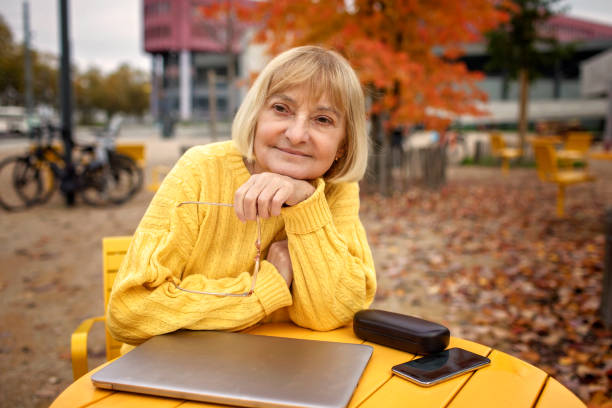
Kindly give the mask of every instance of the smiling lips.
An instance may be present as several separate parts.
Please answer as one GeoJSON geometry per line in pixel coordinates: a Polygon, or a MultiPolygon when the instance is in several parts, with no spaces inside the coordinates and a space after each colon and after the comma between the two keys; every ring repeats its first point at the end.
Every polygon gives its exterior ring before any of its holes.
{"type": "Polygon", "coordinates": [[[280,147],[275,147],[280,151],[291,155],[305,157],[309,157],[311,156],[307,154],[298,150],[295,150],[290,148],[280,147]]]}

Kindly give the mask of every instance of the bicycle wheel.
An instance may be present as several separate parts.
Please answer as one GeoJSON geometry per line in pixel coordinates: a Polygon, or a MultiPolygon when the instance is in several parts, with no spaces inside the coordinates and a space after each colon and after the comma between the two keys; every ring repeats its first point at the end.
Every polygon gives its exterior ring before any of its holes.
{"type": "Polygon", "coordinates": [[[22,210],[33,204],[31,201],[24,199],[20,193],[20,190],[31,191],[33,195],[37,195],[42,189],[42,185],[40,179],[35,174],[25,171],[30,168],[27,164],[27,157],[17,156],[11,156],[4,159],[0,162],[0,206],[8,211],[15,211],[22,210]]]}
{"type": "Polygon", "coordinates": [[[41,160],[36,157],[30,155],[23,158],[16,166],[14,170],[14,179],[13,184],[15,189],[24,202],[30,205],[47,203],[58,187],[54,173],[50,163],[44,160],[41,160]]]}
{"type": "Polygon", "coordinates": [[[79,178],[79,188],[80,196],[86,204],[93,206],[106,206],[110,204],[108,193],[111,187],[109,186],[108,165],[100,165],[98,166],[87,166],[79,178]]]}
{"type": "Polygon", "coordinates": [[[144,176],[142,170],[132,158],[126,155],[112,151],[109,151],[109,162],[112,169],[120,170],[123,172],[129,172],[131,175],[132,183],[132,187],[129,198],[141,190],[144,182],[144,176]]]}
{"type": "Polygon", "coordinates": [[[124,167],[110,166],[110,164],[87,167],[84,171],[81,177],[81,186],[80,191],[83,201],[89,205],[96,206],[103,206],[120,204],[128,200],[132,195],[133,185],[132,187],[133,176],[130,170],[124,167]]]}

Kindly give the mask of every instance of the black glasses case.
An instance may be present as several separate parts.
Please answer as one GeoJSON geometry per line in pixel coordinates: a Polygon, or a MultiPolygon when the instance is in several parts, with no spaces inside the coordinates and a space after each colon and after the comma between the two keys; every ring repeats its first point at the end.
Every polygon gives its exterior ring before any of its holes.
{"type": "Polygon", "coordinates": [[[354,317],[353,328],[356,335],[364,340],[401,350],[414,354],[425,355],[434,353],[444,350],[448,345],[450,337],[449,329],[439,324],[411,316],[381,310],[368,309],[357,312],[354,317]]]}

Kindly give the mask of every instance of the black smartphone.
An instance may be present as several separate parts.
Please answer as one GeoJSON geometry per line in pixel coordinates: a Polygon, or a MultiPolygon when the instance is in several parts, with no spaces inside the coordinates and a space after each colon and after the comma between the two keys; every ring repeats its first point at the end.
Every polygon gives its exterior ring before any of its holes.
{"type": "Polygon", "coordinates": [[[418,358],[402,364],[397,365],[392,368],[393,373],[403,378],[422,386],[431,386],[441,382],[488,365],[491,363],[490,359],[460,348],[451,348],[438,353],[433,354],[418,358]]]}

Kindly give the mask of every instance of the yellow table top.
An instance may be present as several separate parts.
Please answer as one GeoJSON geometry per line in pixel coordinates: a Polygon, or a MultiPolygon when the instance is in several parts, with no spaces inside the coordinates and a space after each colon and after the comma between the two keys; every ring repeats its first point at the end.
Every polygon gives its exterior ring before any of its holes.
{"type": "MultiPolygon", "coordinates": [[[[573,393],[543,371],[517,358],[474,342],[452,337],[448,347],[460,347],[488,357],[493,361],[489,366],[428,388],[418,386],[391,374],[391,367],[414,358],[411,354],[364,341],[354,335],[351,326],[328,332],[317,332],[286,323],[261,325],[246,331],[252,334],[365,344],[372,345],[374,351],[348,407],[468,407],[534,407],[539,408],[586,407],[573,393]]],[[[226,407],[219,405],[98,389],[92,385],[90,377],[100,366],[76,381],[57,397],[50,408],[69,407],[178,407],[185,408],[208,407],[226,407]]]]}

